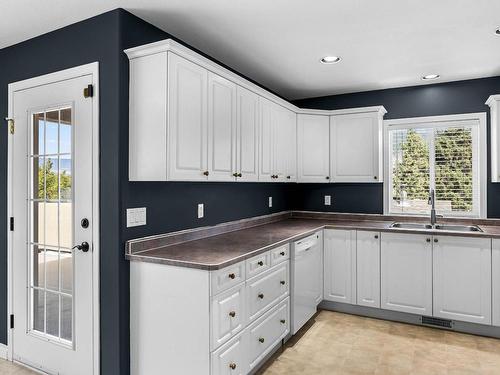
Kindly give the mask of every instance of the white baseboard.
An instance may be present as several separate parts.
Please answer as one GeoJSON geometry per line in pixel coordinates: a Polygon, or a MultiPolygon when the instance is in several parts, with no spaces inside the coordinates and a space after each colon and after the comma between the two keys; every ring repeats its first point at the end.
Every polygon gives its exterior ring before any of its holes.
{"type": "Polygon", "coordinates": [[[8,349],[7,345],[3,344],[0,344],[0,359],[7,359],[8,357],[8,349]]]}

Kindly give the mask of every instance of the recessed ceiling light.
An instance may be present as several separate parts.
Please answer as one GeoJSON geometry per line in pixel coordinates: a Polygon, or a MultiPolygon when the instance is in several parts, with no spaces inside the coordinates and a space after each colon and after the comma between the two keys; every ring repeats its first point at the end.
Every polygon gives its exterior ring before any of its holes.
{"type": "Polygon", "coordinates": [[[326,56],[320,59],[320,61],[321,63],[326,64],[333,64],[338,63],[341,59],[341,57],[335,56],[326,56]]]}
{"type": "Polygon", "coordinates": [[[426,75],[422,77],[422,80],[434,80],[439,78],[441,76],[438,74],[428,74],[430,75],[426,75]]]}

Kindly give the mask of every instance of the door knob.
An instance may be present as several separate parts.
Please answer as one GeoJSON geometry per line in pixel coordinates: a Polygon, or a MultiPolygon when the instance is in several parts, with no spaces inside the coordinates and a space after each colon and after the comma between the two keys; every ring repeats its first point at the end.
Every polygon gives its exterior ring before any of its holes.
{"type": "Polygon", "coordinates": [[[90,247],[89,243],[84,241],[79,245],[74,246],[72,249],[77,249],[84,252],[88,252],[90,248],[90,247]]]}

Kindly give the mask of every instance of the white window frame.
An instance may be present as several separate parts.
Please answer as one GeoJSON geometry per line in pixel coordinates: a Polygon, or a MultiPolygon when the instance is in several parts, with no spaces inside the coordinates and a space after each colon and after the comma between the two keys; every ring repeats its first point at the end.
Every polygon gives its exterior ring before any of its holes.
{"type": "Polygon", "coordinates": [[[389,140],[389,130],[393,129],[410,128],[420,128],[445,126],[452,122],[456,125],[457,122],[463,122],[464,125],[468,125],[472,122],[479,124],[478,128],[478,147],[479,167],[477,173],[479,173],[479,214],[473,215],[465,215],[461,213],[453,214],[447,213],[446,216],[451,217],[487,218],[487,143],[486,138],[487,132],[486,125],[487,121],[485,112],[473,113],[450,115],[435,116],[408,118],[389,120],[384,120],[384,214],[396,216],[428,216],[423,214],[392,212],[390,210],[390,206],[392,186],[392,169],[390,165],[391,159],[390,151],[391,146],[389,140]]]}

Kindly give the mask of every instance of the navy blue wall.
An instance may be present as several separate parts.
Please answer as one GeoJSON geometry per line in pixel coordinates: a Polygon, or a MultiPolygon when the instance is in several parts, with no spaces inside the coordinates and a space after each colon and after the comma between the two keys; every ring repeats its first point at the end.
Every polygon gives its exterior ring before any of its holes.
{"type": "MultiPolygon", "coordinates": [[[[303,108],[328,109],[340,109],[379,105],[384,105],[388,112],[384,118],[388,119],[480,112],[488,112],[488,161],[490,160],[489,123],[489,107],[484,104],[490,94],[500,94],[500,77],[493,77],[473,80],[373,91],[298,100],[293,103],[303,108]]],[[[377,213],[383,213],[383,185],[379,184],[334,184],[298,185],[293,207],[299,209],[346,212],[377,213]],[[332,194],[333,204],[327,208],[323,204],[323,198],[324,194],[332,194]]],[[[488,217],[500,218],[500,184],[488,183],[488,217]]],[[[490,181],[490,169],[488,165],[488,181],[490,181]]]]}

